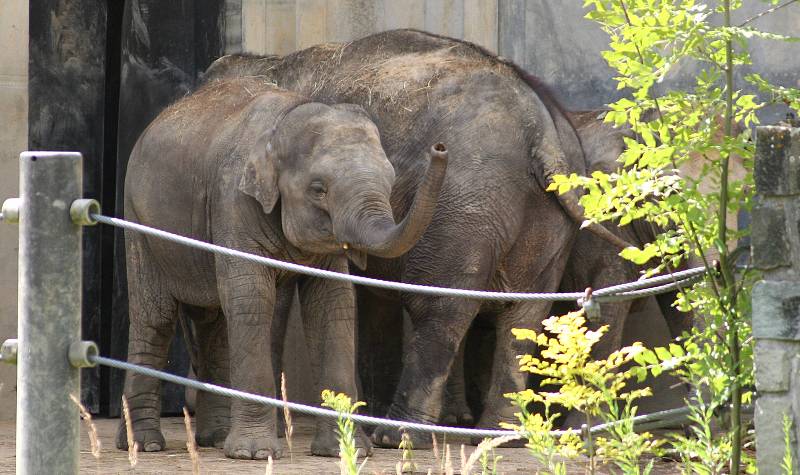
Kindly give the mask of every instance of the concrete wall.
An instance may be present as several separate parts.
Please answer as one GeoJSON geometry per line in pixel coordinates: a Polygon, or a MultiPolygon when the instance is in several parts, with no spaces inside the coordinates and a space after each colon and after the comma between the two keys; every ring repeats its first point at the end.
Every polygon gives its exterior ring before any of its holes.
{"type": "Polygon", "coordinates": [[[498,48],[498,0],[262,0],[241,0],[241,47],[245,52],[284,54],[316,44],[331,41],[347,41],[379,31],[398,28],[415,28],[474,41],[494,51],[498,48]]]}
{"type": "MultiPolygon", "coordinates": [[[[0,201],[18,195],[18,154],[27,149],[28,71],[28,0],[7,0],[0,3],[0,57],[0,142],[0,201]]],[[[16,338],[17,308],[17,265],[18,247],[17,226],[0,224],[0,339],[16,338]]],[[[0,364],[0,420],[13,419],[15,413],[16,375],[14,366],[0,364]]]]}
{"type": "MultiPolygon", "coordinates": [[[[568,108],[575,110],[601,107],[621,96],[613,80],[613,73],[600,54],[608,45],[608,37],[594,22],[584,19],[585,12],[580,1],[548,0],[226,0],[230,9],[240,9],[241,15],[234,20],[242,42],[228,40],[227,52],[240,52],[283,54],[321,42],[351,40],[374,32],[396,28],[416,28],[472,41],[513,60],[551,85],[568,108]]],[[[754,62],[753,68],[781,85],[797,87],[800,83],[798,74],[800,45],[753,39],[751,46],[754,62]]],[[[752,26],[774,33],[793,34],[800,28],[800,6],[792,5],[774,14],[752,21],[752,26]]],[[[696,65],[686,64],[676,70],[661,87],[667,88],[684,83],[697,71],[696,65]]],[[[769,7],[763,2],[750,0],[732,19],[738,24],[769,7]]],[[[768,122],[784,113],[771,109],[763,117],[768,122]]],[[[233,31],[229,22],[227,32],[233,31]]],[[[740,75],[738,83],[744,86],[740,75]]]]}

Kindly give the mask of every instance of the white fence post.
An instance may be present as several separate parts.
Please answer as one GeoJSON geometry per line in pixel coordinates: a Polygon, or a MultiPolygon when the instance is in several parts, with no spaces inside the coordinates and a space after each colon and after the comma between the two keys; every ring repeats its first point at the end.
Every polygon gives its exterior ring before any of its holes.
{"type": "Polygon", "coordinates": [[[81,340],[81,226],[73,222],[70,215],[71,204],[82,196],[82,155],[74,152],[25,152],[20,155],[21,167],[19,213],[20,234],[19,263],[19,293],[17,379],[16,470],[18,474],[79,473],[79,410],[69,396],[80,397],[79,369],[70,364],[68,357],[70,345],[81,340]]]}

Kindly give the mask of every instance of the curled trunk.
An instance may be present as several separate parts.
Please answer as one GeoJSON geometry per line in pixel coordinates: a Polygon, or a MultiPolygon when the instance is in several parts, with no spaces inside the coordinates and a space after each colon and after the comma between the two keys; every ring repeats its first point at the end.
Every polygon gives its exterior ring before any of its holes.
{"type": "Polygon", "coordinates": [[[360,228],[358,233],[360,238],[349,244],[354,248],[372,255],[385,258],[398,257],[408,252],[421,237],[431,222],[441,188],[444,180],[448,159],[447,150],[443,144],[435,144],[430,151],[430,162],[423,180],[417,192],[413,203],[406,216],[400,223],[396,224],[390,210],[378,216],[367,218],[357,224],[360,228]]]}

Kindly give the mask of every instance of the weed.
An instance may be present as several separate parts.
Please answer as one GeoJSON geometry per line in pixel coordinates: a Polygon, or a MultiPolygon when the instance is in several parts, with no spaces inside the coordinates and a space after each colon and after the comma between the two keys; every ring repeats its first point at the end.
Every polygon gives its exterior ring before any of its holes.
{"type": "Polygon", "coordinates": [[[130,465],[134,469],[138,462],[138,442],[134,441],[134,436],[130,412],[128,403],[126,397],[122,394],[122,409],[125,422],[128,450],[128,457],[130,465]]]}
{"type": "Polygon", "coordinates": [[[357,460],[359,450],[356,448],[355,437],[355,425],[350,417],[358,408],[367,405],[360,401],[353,403],[350,397],[342,393],[337,393],[327,389],[322,391],[321,397],[323,401],[322,405],[330,408],[334,410],[338,413],[337,424],[338,426],[337,433],[340,449],[340,471],[342,475],[358,475],[364,467],[366,460],[359,466],[357,460]]]}
{"type": "Polygon", "coordinates": [[[187,438],[186,446],[192,463],[192,469],[193,475],[199,475],[200,473],[199,453],[196,444],[194,432],[192,428],[190,415],[186,407],[183,407],[184,422],[187,438]]]}

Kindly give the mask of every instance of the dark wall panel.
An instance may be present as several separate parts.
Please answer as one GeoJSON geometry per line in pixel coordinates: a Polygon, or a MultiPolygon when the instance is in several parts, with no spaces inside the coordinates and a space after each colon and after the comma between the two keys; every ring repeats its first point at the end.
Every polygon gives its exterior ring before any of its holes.
{"type": "MultiPolygon", "coordinates": [[[[104,194],[103,171],[105,144],[104,136],[107,8],[104,0],[30,0],[29,129],[29,149],[80,151],[84,157],[83,184],[84,196],[101,200],[104,194]]],[[[102,232],[97,228],[87,228],[84,232],[83,247],[84,254],[83,275],[83,335],[85,339],[100,340],[101,318],[101,297],[104,287],[101,271],[102,232]]],[[[91,411],[99,410],[99,369],[83,371],[82,399],[91,411]]]]}
{"type": "MultiPolygon", "coordinates": [[[[118,158],[116,166],[116,215],[123,216],[124,177],[129,155],[139,135],[161,110],[193,89],[199,76],[211,62],[222,54],[222,41],[221,24],[224,12],[222,0],[175,0],[171,1],[151,0],[130,0],[125,3],[122,25],[122,46],[119,106],[118,158]]],[[[127,353],[128,308],[124,254],[124,234],[117,229],[114,250],[114,284],[110,348],[112,357],[125,359],[127,353]]],[[[170,352],[168,371],[186,375],[189,363],[180,333],[174,340],[170,352]]],[[[166,383],[163,388],[163,412],[168,413],[179,413],[184,403],[183,389],[166,383]]],[[[109,414],[119,414],[120,395],[122,390],[123,372],[112,371],[108,388],[109,414]]]]}
{"type": "MultiPolygon", "coordinates": [[[[224,0],[114,0],[30,0],[29,145],[30,150],[78,150],[84,154],[84,196],[100,200],[106,213],[121,216],[125,168],[130,151],[142,130],[167,105],[194,88],[199,73],[222,53],[224,0]]],[[[83,336],[99,343],[101,352],[123,360],[127,355],[127,300],[125,284],[124,247],[122,234],[109,227],[86,228],[84,236],[83,293],[83,336]]],[[[104,367],[83,371],[82,400],[92,412],[114,415],[119,413],[123,374],[104,367]]],[[[179,335],[171,351],[171,371],[185,374],[189,362],[179,335]]],[[[164,412],[179,412],[183,404],[183,389],[166,387],[164,412]]]]}

